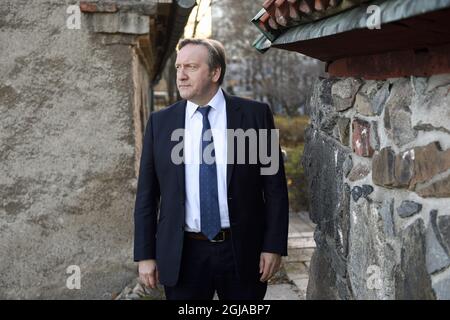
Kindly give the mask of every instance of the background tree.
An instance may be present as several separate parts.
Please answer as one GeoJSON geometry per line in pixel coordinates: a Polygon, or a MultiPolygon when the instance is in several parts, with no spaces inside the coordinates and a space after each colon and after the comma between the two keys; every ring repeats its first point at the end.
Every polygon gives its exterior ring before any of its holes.
{"type": "Polygon", "coordinates": [[[228,67],[224,87],[233,93],[268,102],[272,107],[274,112],[291,116],[304,113],[306,104],[314,78],[321,74],[323,67],[322,63],[318,61],[299,54],[281,50],[270,50],[263,54],[259,53],[252,45],[253,41],[261,34],[250,22],[253,17],[262,7],[262,1],[221,0],[212,2],[212,37],[224,43],[228,57],[228,67]]]}

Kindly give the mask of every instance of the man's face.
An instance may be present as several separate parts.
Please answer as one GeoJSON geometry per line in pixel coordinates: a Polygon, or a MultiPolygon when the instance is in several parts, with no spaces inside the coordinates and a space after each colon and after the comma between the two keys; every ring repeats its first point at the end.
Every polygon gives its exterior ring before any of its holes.
{"type": "Polygon", "coordinates": [[[208,64],[208,49],[202,45],[188,44],[179,50],[175,64],[177,71],[177,86],[181,97],[200,105],[206,104],[213,97],[210,95],[216,91],[218,84],[218,80],[220,76],[220,68],[214,70],[210,70],[208,64]]]}

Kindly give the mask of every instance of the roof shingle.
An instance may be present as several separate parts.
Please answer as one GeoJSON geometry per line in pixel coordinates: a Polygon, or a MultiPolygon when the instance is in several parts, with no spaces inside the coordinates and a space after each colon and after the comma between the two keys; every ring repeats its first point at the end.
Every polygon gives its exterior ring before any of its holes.
{"type": "Polygon", "coordinates": [[[351,8],[370,0],[265,0],[262,6],[265,12],[254,18],[253,22],[256,24],[259,29],[265,33],[276,34],[282,30],[297,25],[314,21],[340,12],[351,8]]]}

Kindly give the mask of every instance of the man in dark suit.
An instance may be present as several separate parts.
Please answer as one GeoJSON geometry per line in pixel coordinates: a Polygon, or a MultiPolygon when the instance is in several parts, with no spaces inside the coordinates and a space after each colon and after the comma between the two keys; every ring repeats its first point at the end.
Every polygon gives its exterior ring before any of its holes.
{"type": "Polygon", "coordinates": [[[183,100],[167,108],[151,114],[146,127],[141,158],[135,209],[135,231],[134,260],[139,262],[139,274],[142,282],[153,289],[159,280],[164,286],[167,299],[212,299],[215,291],[221,299],[264,299],[267,287],[267,282],[280,267],[281,256],[287,255],[288,209],[287,187],[283,163],[274,125],[273,116],[267,104],[228,95],[220,89],[226,69],[224,48],[218,41],[202,39],[185,39],[179,43],[176,64],[178,89],[183,100]]]}

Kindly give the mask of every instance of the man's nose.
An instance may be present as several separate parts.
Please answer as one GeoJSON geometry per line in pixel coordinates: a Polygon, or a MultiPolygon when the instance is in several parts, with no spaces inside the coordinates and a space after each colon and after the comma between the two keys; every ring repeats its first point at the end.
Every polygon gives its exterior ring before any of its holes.
{"type": "Polygon", "coordinates": [[[187,79],[187,75],[183,68],[179,68],[177,74],[178,79],[183,80],[183,79],[187,79]]]}

